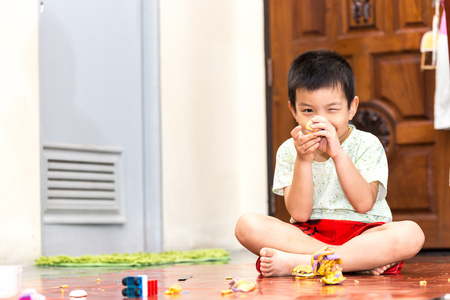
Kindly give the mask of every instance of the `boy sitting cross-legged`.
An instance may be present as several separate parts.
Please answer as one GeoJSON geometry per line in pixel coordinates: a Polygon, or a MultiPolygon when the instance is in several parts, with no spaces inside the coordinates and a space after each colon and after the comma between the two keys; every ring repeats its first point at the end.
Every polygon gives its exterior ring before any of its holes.
{"type": "Polygon", "coordinates": [[[412,221],[392,222],[392,215],[386,200],[388,169],[385,152],[377,137],[369,133],[361,131],[348,124],[356,112],[360,100],[355,95],[354,74],[348,62],[338,53],[326,50],[304,52],[292,62],[288,76],[289,109],[299,125],[291,131],[291,137],[280,146],[277,153],[273,189],[274,193],[284,196],[286,207],[291,217],[291,223],[286,223],[270,216],[248,213],[240,217],[236,225],[235,234],[241,244],[259,257],[256,265],[263,276],[281,276],[290,275],[296,266],[311,264],[311,254],[327,246],[332,247],[342,259],[343,272],[366,271],[371,274],[399,273],[404,260],[415,256],[423,246],[424,235],[420,227],[412,221]],[[305,130],[310,119],[312,124],[305,130]]]}

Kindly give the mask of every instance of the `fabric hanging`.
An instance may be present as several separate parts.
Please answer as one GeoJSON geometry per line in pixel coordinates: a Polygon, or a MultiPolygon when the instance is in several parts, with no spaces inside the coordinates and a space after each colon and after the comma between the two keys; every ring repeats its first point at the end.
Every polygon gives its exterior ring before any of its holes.
{"type": "Polygon", "coordinates": [[[439,34],[437,44],[436,71],[436,84],[434,110],[434,125],[435,129],[443,129],[450,130],[450,76],[449,55],[448,42],[446,18],[444,8],[441,20],[439,34]]]}

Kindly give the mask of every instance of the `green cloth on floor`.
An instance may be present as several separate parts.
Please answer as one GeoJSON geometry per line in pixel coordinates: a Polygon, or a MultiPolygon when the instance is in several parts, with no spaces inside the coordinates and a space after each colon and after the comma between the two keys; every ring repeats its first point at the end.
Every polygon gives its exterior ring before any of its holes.
{"type": "Polygon", "coordinates": [[[86,255],[75,257],[63,255],[55,256],[43,256],[35,260],[35,265],[40,266],[73,267],[125,267],[154,266],[168,264],[191,263],[218,262],[228,262],[230,258],[229,252],[223,249],[199,249],[201,250],[179,251],[166,251],[158,253],[144,253],[140,252],[129,254],[127,253],[123,254],[117,253],[113,254],[93,255],[86,255]]]}

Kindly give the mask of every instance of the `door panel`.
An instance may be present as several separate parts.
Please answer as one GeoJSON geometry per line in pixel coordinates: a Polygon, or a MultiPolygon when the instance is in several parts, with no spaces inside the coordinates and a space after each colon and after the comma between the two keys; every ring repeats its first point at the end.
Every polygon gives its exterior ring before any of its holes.
{"type": "MultiPolygon", "coordinates": [[[[433,129],[434,71],[420,71],[420,42],[424,33],[430,29],[434,11],[429,0],[400,0],[358,1],[344,0],[300,1],[270,0],[270,47],[273,70],[272,103],[272,148],[274,155],[281,144],[290,137],[289,133],[296,124],[288,109],[287,82],[286,77],[290,62],[298,55],[308,50],[325,48],[337,51],[346,57],[354,70],[356,82],[356,91],[361,103],[353,122],[358,128],[372,132],[380,138],[387,152],[390,171],[387,199],[393,212],[394,220],[412,219],[420,224],[427,236],[425,247],[450,247],[447,230],[450,225],[450,208],[444,205],[450,201],[448,181],[450,132],[438,132],[433,129]]],[[[276,217],[285,220],[289,218],[282,197],[276,197],[276,217]]]]}
{"type": "MultiPolygon", "coordinates": [[[[44,204],[42,234],[42,255],[74,255],[145,251],[159,251],[162,245],[160,237],[161,222],[158,207],[160,201],[157,187],[152,183],[159,182],[159,160],[149,149],[159,147],[151,144],[154,128],[143,128],[150,123],[147,118],[151,112],[150,108],[158,99],[148,99],[152,89],[145,77],[153,60],[148,53],[148,28],[143,29],[141,15],[143,9],[148,11],[151,4],[138,0],[115,2],[105,0],[89,2],[83,1],[60,1],[48,0],[43,2],[39,23],[40,98],[42,158],[45,162],[45,144],[54,144],[68,146],[79,150],[78,156],[88,154],[95,156],[86,160],[67,159],[67,149],[53,161],[70,163],[74,177],[67,180],[55,179],[65,185],[62,190],[76,189],[63,199],[73,206],[57,207],[56,211],[88,215],[96,207],[103,207],[101,218],[92,217],[62,218],[52,222],[48,221],[44,204]],[[101,169],[105,166],[103,154],[111,149],[120,149],[120,184],[114,179],[109,180],[109,186],[105,187],[105,180],[100,176],[109,176],[112,172],[101,169]],[[119,195],[114,199],[126,208],[115,208],[124,214],[122,219],[109,220],[107,201],[102,195],[106,192],[119,195]],[[90,170],[83,172],[73,167],[78,164],[90,170]],[[88,168],[94,165],[101,170],[96,172],[88,168]],[[90,180],[92,174],[99,178],[90,180]]],[[[43,204],[51,200],[54,189],[43,175],[43,204]]],[[[153,23],[145,19],[147,25],[153,23]]]]}

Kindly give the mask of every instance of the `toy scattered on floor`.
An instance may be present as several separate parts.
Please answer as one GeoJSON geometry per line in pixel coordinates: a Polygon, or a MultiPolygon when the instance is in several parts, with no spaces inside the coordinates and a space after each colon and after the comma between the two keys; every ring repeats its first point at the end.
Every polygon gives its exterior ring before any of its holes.
{"type": "Polygon", "coordinates": [[[342,260],[336,253],[335,255],[335,250],[329,247],[325,247],[312,255],[311,260],[311,269],[310,266],[300,265],[293,269],[292,274],[300,278],[311,278],[317,275],[323,276],[320,281],[325,284],[338,284],[342,282],[346,279],[342,273],[342,269],[339,264],[342,264],[342,260]]]}
{"type": "Polygon", "coordinates": [[[321,278],[321,282],[327,284],[338,284],[342,282],[346,279],[343,275],[342,273],[342,269],[339,265],[335,265],[331,267],[330,272],[326,272],[328,273],[323,277],[321,278]]]}
{"type": "Polygon", "coordinates": [[[173,284],[175,285],[172,285],[169,289],[164,292],[165,295],[174,295],[179,294],[182,290],[182,288],[177,284],[173,284]]]}
{"type": "Polygon", "coordinates": [[[145,275],[138,275],[136,276],[128,276],[122,279],[122,284],[127,287],[122,290],[122,295],[128,297],[140,297],[146,295],[147,295],[147,276],[145,275]]]}
{"type": "Polygon", "coordinates": [[[230,281],[228,290],[222,290],[222,295],[234,293],[232,292],[250,292],[255,290],[258,284],[254,283],[250,283],[244,280],[237,277],[235,277],[230,281]]]}
{"type": "Polygon", "coordinates": [[[46,300],[46,297],[38,293],[37,293],[36,289],[32,289],[25,289],[20,295],[19,300],[46,300]]]}
{"type": "Polygon", "coordinates": [[[147,282],[148,286],[148,296],[153,296],[158,294],[158,281],[156,280],[150,280],[147,282]]]}
{"type": "Polygon", "coordinates": [[[222,297],[224,295],[232,294],[233,292],[233,290],[231,289],[227,289],[229,290],[221,290],[222,297]]]}
{"type": "Polygon", "coordinates": [[[87,294],[86,291],[82,290],[74,290],[70,292],[69,296],[71,300],[81,299],[85,299],[87,298],[87,294]]]}
{"type": "Polygon", "coordinates": [[[147,275],[138,275],[136,276],[129,276],[122,279],[122,284],[127,287],[122,290],[122,295],[128,297],[143,297],[157,295],[157,280],[147,280],[147,275]]]}
{"type": "Polygon", "coordinates": [[[141,286],[144,278],[146,279],[146,276],[147,275],[142,275],[145,276],[145,277],[139,276],[129,276],[122,279],[122,284],[125,286],[141,286]]]}
{"type": "Polygon", "coordinates": [[[186,281],[188,279],[192,278],[193,276],[194,275],[189,275],[178,279],[178,281],[186,281]]]}
{"type": "Polygon", "coordinates": [[[329,247],[325,247],[312,255],[311,259],[311,263],[313,271],[316,275],[321,275],[323,276],[330,272],[331,267],[337,264],[342,264],[342,260],[336,253],[335,255],[335,250],[329,247]]]}
{"type": "Polygon", "coordinates": [[[313,278],[315,275],[311,266],[309,265],[300,265],[293,269],[292,274],[293,275],[297,277],[306,278],[313,278]]]}
{"type": "Polygon", "coordinates": [[[342,273],[342,268],[339,266],[342,264],[342,260],[336,253],[335,255],[335,250],[329,247],[325,247],[317,252],[312,256],[311,260],[313,271],[316,275],[320,275],[324,276],[320,281],[326,284],[337,284],[342,282],[346,279],[342,273]]]}
{"type": "Polygon", "coordinates": [[[308,134],[320,131],[322,129],[316,128],[312,128],[311,126],[315,123],[311,120],[310,120],[306,123],[305,128],[305,134],[308,134]]]}

